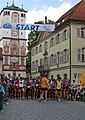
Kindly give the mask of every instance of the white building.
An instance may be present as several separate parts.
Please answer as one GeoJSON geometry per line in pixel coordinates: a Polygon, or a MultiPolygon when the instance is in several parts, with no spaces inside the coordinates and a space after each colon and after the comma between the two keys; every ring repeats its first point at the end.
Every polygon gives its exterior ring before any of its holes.
{"type": "MultiPolygon", "coordinates": [[[[0,45],[2,45],[3,53],[3,73],[5,73],[5,75],[9,77],[14,76],[19,76],[26,77],[26,44],[25,33],[26,35],[25,31],[9,29],[5,29],[1,28],[0,31],[0,39],[1,37],[0,45]]],[[[23,5],[22,8],[20,8],[14,5],[14,1],[13,3],[10,7],[7,2],[7,6],[1,10],[0,15],[0,21],[1,23],[4,22],[22,23],[25,24],[26,22],[26,12],[28,12],[23,9],[23,5]]]]}
{"type": "Polygon", "coordinates": [[[77,78],[77,76],[79,80],[81,80],[81,76],[82,70],[85,70],[85,0],[82,0],[72,8],[62,16],[55,22],[56,28],[54,32],[50,33],[43,32],[39,34],[37,40],[33,41],[31,44],[32,49],[31,50],[31,67],[31,73],[34,78],[42,73],[47,73],[50,79],[51,75],[52,75],[56,78],[59,73],[62,78],[66,78],[73,79],[74,77],[77,78]]]}
{"type": "Polygon", "coordinates": [[[3,59],[2,52],[2,48],[0,48],[0,78],[2,74],[2,65],[3,59]]]}

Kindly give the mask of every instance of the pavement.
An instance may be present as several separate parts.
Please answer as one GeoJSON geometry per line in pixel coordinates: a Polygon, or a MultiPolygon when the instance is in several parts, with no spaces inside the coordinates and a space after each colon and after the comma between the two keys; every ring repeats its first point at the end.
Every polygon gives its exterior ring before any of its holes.
{"type": "Polygon", "coordinates": [[[7,104],[8,105],[4,104],[5,111],[4,109],[1,113],[0,111],[0,120],[85,120],[85,102],[69,101],[61,101],[61,102],[54,100],[50,100],[46,102],[43,99],[40,103],[38,100],[19,100],[11,99],[11,101],[7,104]]]}

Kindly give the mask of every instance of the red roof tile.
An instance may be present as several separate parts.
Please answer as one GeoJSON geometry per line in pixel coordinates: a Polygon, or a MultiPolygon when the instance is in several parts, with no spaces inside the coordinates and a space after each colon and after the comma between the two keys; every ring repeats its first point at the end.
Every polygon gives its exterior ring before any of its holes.
{"type": "Polygon", "coordinates": [[[64,21],[71,20],[85,20],[85,0],[82,0],[72,8],[58,19],[55,24],[57,28],[58,24],[59,22],[60,24],[64,22],[64,21]]]}

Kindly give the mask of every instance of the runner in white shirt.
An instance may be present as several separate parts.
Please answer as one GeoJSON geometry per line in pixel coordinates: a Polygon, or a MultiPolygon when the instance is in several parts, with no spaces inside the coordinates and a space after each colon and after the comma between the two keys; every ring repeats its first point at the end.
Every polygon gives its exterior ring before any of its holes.
{"type": "Polygon", "coordinates": [[[24,81],[22,77],[21,77],[19,81],[19,95],[20,99],[24,97],[24,81]]]}

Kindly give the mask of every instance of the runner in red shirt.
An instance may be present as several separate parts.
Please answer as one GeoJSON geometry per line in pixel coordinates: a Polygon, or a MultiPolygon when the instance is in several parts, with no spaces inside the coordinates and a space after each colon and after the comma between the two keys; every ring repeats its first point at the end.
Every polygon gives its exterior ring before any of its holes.
{"type": "Polygon", "coordinates": [[[15,99],[18,98],[18,94],[19,82],[18,78],[16,78],[14,82],[15,95],[15,99]]]}

